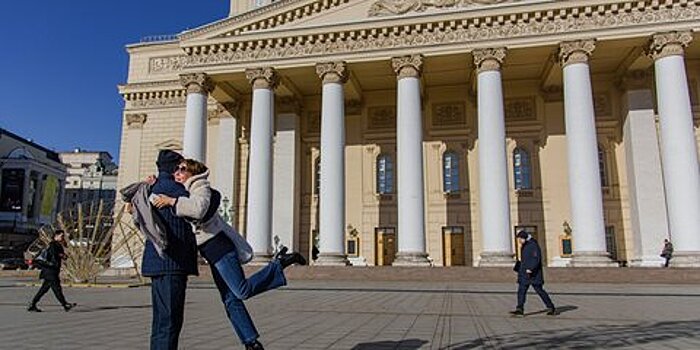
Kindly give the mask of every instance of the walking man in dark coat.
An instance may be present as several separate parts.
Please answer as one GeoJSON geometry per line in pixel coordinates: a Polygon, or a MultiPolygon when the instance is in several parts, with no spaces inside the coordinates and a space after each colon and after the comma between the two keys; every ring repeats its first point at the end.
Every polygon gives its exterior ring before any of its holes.
{"type": "MultiPolygon", "coordinates": [[[[191,226],[185,219],[177,217],[170,208],[165,207],[161,209],[155,209],[154,215],[159,216],[165,224],[167,244],[164,254],[160,256],[150,240],[146,240],[143,257],[142,270],[143,275],[151,278],[153,316],[151,334],[151,350],[177,350],[179,337],[184,318],[185,292],[189,275],[198,275],[196,243],[191,226]]],[[[169,150],[163,150],[158,154],[157,165],[159,173],[156,182],[151,189],[151,193],[164,195],[175,198],[189,195],[183,185],[176,182],[173,176],[177,166],[183,159],[182,155],[169,150]]]]}
{"type": "Polygon", "coordinates": [[[67,302],[64,296],[61,285],[60,274],[62,263],[67,257],[65,253],[64,246],[66,243],[65,238],[65,234],[63,230],[56,230],[51,241],[46,249],[46,257],[40,266],[41,270],[40,277],[44,282],[30,303],[28,310],[30,312],[41,312],[37,305],[41,298],[51,289],[57,299],[61,304],[66,312],[72,309],[76,304],[67,302]]]}
{"type": "Polygon", "coordinates": [[[550,297],[543,287],[544,281],[542,266],[542,257],[541,250],[537,242],[531,235],[524,231],[519,231],[516,236],[521,246],[521,260],[516,263],[515,269],[518,273],[518,299],[516,309],[510,313],[517,316],[523,316],[527,292],[531,285],[547,307],[547,315],[558,315],[557,311],[550,297]]]}

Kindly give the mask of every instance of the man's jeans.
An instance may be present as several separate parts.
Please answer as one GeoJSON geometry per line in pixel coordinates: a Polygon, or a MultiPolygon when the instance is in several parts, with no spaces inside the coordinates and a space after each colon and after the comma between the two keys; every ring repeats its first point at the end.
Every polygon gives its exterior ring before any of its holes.
{"type": "MultiPolygon", "coordinates": [[[[551,299],[548,294],[544,289],[542,284],[533,284],[532,286],[541,299],[548,309],[554,309],[555,307],[551,299]]],[[[517,309],[524,309],[524,306],[526,299],[527,292],[531,284],[520,283],[518,290],[518,300],[517,309]]]]}
{"type": "Polygon", "coordinates": [[[237,253],[234,249],[224,255],[211,266],[212,274],[226,309],[226,313],[230,320],[240,340],[245,344],[250,344],[256,341],[259,335],[245,306],[242,301],[267,291],[287,284],[279,261],[273,261],[247,279],[238,259],[237,253]]]}
{"type": "Polygon", "coordinates": [[[187,275],[183,274],[152,276],[152,301],[153,315],[151,335],[151,350],[176,350],[178,346],[179,335],[182,328],[184,316],[185,293],[187,284],[187,275]]]}

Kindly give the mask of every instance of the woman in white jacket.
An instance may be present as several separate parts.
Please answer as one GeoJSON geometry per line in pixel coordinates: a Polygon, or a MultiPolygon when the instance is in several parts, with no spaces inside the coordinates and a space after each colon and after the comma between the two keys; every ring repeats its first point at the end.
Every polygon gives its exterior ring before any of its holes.
{"type": "Polygon", "coordinates": [[[220,293],[228,316],[238,336],[247,349],[264,349],[258,340],[259,335],[245,306],[242,301],[266,291],[286,285],[283,269],[295,263],[305,266],[306,260],[297,252],[286,254],[287,248],[283,247],[274,257],[270,263],[247,279],[241,266],[252,258],[252,249],[242,237],[217,214],[221,195],[212,188],[208,180],[209,172],[205,165],[195,160],[186,159],[176,168],[175,177],[176,181],[183,183],[189,193],[189,197],[172,198],[160,195],[152,198],[152,203],[157,207],[171,206],[177,216],[190,218],[195,226],[197,246],[200,253],[210,265],[213,278],[220,293]]]}

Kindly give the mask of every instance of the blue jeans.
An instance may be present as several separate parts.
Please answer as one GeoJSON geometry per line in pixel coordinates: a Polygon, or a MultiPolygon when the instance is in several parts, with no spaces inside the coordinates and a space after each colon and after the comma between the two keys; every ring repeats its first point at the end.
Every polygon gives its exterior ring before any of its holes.
{"type": "Polygon", "coordinates": [[[211,266],[212,275],[226,309],[226,313],[234,329],[243,344],[253,343],[258,339],[259,335],[245,306],[243,301],[266,291],[286,285],[286,281],[281,264],[277,261],[273,261],[247,279],[239,261],[237,253],[235,249],[224,255],[211,266]]]}
{"type": "MultiPolygon", "coordinates": [[[[544,289],[542,284],[532,284],[533,289],[534,289],[545,305],[549,309],[554,309],[555,307],[551,299],[548,294],[544,289]]],[[[527,292],[531,284],[520,283],[518,290],[518,300],[517,309],[524,309],[524,306],[526,299],[527,292]]]]}
{"type": "Polygon", "coordinates": [[[185,294],[187,283],[187,275],[181,274],[167,275],[153,276],[151,289],[153,314],[151,334],[151,350],[176,350],[178,347],[179,335],[183,325],[184,315],[185,294]]]}

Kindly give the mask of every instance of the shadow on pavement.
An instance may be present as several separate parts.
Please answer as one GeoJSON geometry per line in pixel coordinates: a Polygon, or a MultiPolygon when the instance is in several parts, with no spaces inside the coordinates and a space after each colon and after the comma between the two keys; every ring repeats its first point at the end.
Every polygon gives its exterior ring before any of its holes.
{"type": "Polygon", "coordinates": [[[401,350],[416,350],[420,348],[424,345],[428,343],[428,341],[419,339],[407,339],[399,341],[382,341],[362,343],[356,345],[350,350],[388,350],[392,349],[401,350]]]}
{"type": "MultiPolygon", "coordinates": [[[[568,312],[577,310],[578,308],[577,306],[569,305],[565,306],[561,306],[556,309],[559,314],[562,314],[568,312]]],[[[550,310],[545,309],[543,310],[525,313],[525,316],[531,316],[535,315],[544,314],[548,312],[550,310]]]]}
{"type": "Polygon", "coordinates": [[[646,344],[672,340],[680,338],[700,339],[700,320],[687,321],[645,322],[623,325],[605,325],[582,327],[575,327],[556,330],[516,333],[490,336],[485,339],[479,339],[450,345],[444,350],[459,350],[489,348],[508,349],[557,349],[561,348],[574,349],[627,348],[633,348],[646,344]]]}
{"type": "Polygon", "coordinates": [[[74,310],[71,310],[71,312],[84,313],[89,312],[106,311],[113,310],[136,309],[150,309],[152,305],[148,304],[146,305],[118,305],[96,306],[82,306],[78,305],[74,310]]]}

